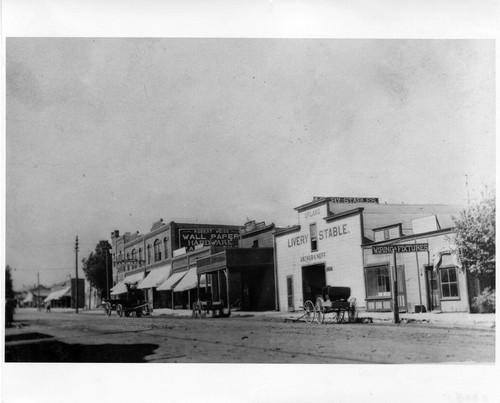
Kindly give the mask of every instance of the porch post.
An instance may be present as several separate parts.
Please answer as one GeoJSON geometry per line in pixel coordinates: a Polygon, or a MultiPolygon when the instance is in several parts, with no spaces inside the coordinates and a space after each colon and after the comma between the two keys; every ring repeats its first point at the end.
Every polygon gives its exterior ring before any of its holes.
{"type": "Polygon", "coordinates": [[[229,271],[227,268],[223,270],[226,275],[226,281],[227,299],[228,311],[228,315],[230,315],[231,311],[230,301],[229,286],[229,271]]]}

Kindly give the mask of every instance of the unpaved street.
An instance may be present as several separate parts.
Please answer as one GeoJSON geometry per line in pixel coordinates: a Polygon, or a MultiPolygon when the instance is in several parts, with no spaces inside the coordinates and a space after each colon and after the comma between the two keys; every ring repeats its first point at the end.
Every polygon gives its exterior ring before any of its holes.
{"type": "Polygon", "coordinates": [[[50,313],[19,309],[16,313],[16,324],[21,326],[6,331],[6,362],[22,361],[27,362],[106,362],[223,363],[404,363],[473,362],[494,363],[494,329],[447,328],[415,323],[397,325],[387,324],[327,324],[285,323],[275,317],[258,316],[198,319],[166,317],[119,318],[114,315],[108,318],[102,313],[82,312],[78,314],[58,312],[50,313]]]}

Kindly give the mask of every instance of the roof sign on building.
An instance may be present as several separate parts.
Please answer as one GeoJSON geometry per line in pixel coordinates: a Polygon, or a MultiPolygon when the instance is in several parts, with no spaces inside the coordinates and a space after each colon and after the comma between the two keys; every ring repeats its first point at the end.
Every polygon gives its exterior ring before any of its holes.
{"type": "MultiPolygon", "coordinates": [[[[379,203],[379,199],[378,198],[366,197],[330,197],[328,198],[332,203],[341,204],[348,204],[369,203],[377,204],[379,203]]],[[[314,201],[315,200],[323,199],[323,197],[314,197],[314,201]]]]}

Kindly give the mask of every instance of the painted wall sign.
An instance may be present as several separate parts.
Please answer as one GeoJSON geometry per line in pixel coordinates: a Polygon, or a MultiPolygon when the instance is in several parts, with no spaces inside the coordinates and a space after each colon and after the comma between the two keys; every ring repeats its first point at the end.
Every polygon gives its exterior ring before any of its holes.
{"type": "Polygon", "coordinates": [[[317,260],[321,260],[325,258],[326,254],[325,252],[320,252],[322,253],[317,253],[309,255],[302,256],[300,260],[301,263],[308,263],[313,262],[317,260]]]}
{"type": "Polygon", "coordinates": [[[288,239],[288,247],[300,246],[301,245],[306,244],[308,243],[309,235],[307,234],[303,235],[297,236],[288,239]]]}
{"type": "Polygon", "coordinates": [[[326,271],[329,272],[333,271],[333,268],[331,266],[327,266],[329,267],[326,267],[326,271]]]}
{"type": "Polygon", "coordinates": [[[331,238],[344,235],[349,234],[349,232],[347,224],[342,224],[344,225],[339,225],[327,228],[323,230],[319,231],[318,236],[320,241],[321,240],[331,238]]]}
{"type": "Polygon", "coordinates": [[[420,252],[424,252],[429,250],[427,242],[420,244],[404,244],[400,245],[378,246],[372,246],[372,254],[389,254],[394,252],[401,253],[420,252]]]}
{"type": "Polygon", "coordinates": [[[355,197],[332,197],[331,200],[334,203],[373,203],[378,204],[380,199],[376,198],[356,197],[355,197]]]}
{"type": "Polygon", "coordinates": [[[186,247],[186,251],[190,251],[194,250],[196,245],[202,244],[205,246],[213,245],[217,246],[238,247],[239,231],[230,229],[204,228],[197,229],[179,229],[180,248],[186,247]]]}
{"type": "Polygon", "coordinates": [[[311,218],[315,216],[319,216],[321,213],[321,209],[319,208],[315,208],[317,209],[310,210],[305,212],[304,214],[304,218],[309,219],[307,218],[311,218]]]}

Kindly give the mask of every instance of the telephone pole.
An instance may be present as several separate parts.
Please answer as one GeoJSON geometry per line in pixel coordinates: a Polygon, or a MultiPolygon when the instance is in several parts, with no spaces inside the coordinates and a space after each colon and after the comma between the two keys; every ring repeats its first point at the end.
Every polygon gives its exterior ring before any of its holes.
{"type": "Polygon", "coordinates": [[[106,295],[108,300],[109,298],[109,289],[110,289],[109,285],[109,281],[108,264],[108,248],[106,244],[105,253],[105,260],[106,278],[106,295]]]}
{"type": "Polygon", "coordinates": [[[394,266],[394,271],[393,292],[393,308],[394,322],[395,324],[399,324],[400,320],[399,319],[399,311],[398,290],[398,283],[397,262],[396,250],[395,248],[393,252],[394,266]]]}
{"type": "Polygon", "coordinates": [[[76,280],[76,312],[78,315],[78,304],[79,300],[78,283],[78,250],[79,252],[78,243],[78,236],[76,236],[75,248],[76,258],[75,264],[76,280]]]}

